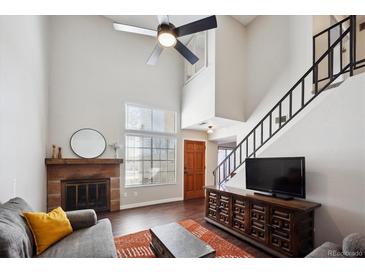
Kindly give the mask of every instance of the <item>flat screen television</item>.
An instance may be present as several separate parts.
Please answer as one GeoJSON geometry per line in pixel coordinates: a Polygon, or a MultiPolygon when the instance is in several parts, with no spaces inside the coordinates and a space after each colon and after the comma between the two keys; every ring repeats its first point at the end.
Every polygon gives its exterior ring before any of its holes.
{"type": "Polygon", "coordinates": [[[305,157],[282,157],[280,158],[250,158],[246,159],[246,188],[248,189],[271,193],[274,196],[278,196],[282,195],[286,197],[294,197],[305,198],[305,157]]]}

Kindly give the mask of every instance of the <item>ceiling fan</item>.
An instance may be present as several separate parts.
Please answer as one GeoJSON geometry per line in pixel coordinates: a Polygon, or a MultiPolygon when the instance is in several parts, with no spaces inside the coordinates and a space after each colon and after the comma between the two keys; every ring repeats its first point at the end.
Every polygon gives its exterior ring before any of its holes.
{"type": "Polygon", "coordinates": [[[173,47],[188,61],[192,64],[195,64],[199,59],[196,55],[187,48],[187,47],[176,38],[215,28],[217,28],[217,24],[216,17],[214,16],[207,17],[181,26],[180,27],[176,27],[169,21],[169,17],[166,15],[158,15],[157,17],[159,25],[158,24],[157,30],[154,30],[143,28],[117,23],[113,23],[114,30],[127,32],[140,34],[149,36],[156,37],[158,41],[152,53],[147,62],[148,65],[155,65],[164,48],[168,48],[173,47]]]}

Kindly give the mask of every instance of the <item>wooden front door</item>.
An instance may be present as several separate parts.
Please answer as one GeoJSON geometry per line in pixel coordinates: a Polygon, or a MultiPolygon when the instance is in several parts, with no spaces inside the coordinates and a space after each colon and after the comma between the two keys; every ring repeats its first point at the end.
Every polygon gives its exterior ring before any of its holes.
{"type": "Polygon", "coordinates": [[[184,143],[184,198],[185,200],[189,199],[200,198],[204,197],[205,192],[204,188],[205,184],[205,142],[185,140],[184,143]]]}

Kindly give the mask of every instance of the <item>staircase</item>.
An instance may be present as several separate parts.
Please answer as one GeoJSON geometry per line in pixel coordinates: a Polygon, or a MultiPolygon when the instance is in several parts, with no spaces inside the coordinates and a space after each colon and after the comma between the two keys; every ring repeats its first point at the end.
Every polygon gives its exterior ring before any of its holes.
{"type": "Polygon", "coordinates": [[[317,34],[313,38],[313,65],[294,85],[279,101],[257,124],[220,164],[216,168],[213,172],[215,185],[219,186],[227,181],[236,174],[237,169],[241,167],[245,162],[247,158],[256,157],[257,152],[298,114],[325,90],[339,85],[340,75],[343,79],[354,75],[354,71],[365,66],[365,59],[357,60],[356,55],[356,16],[352,15],[317,34]],[[316,42],[319,37],[327,36],[328,48],[321,56],[317,57],[315,53],[316,42]],[[331,35],[334,31],[338,31],[338,37],[335,41],[331,41],[331,35]]]}

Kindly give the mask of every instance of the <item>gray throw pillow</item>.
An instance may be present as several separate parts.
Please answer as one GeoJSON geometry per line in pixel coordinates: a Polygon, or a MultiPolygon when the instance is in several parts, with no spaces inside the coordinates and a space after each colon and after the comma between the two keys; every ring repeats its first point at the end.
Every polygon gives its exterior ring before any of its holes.
{"type": "Polygon", "coordinates": [[[18,257],[22,258],[27,257],[33,257],[34,253],[34,241],[33,236],[22,214],[23,211],[33,211],[30,207],[23,199],[19,198],[14,198],[5,203],[0,205],[0,257],[11,258],[18,257]]]}
{"type": "Polygon", "coordinates": [[[345,237],[343,241],[343,252],[345,256],[350,257],[365,257],[365,235],[357,233],[352,233],[345,237]]]}

